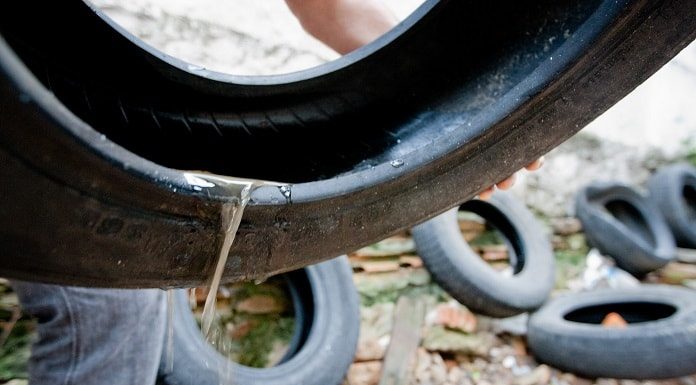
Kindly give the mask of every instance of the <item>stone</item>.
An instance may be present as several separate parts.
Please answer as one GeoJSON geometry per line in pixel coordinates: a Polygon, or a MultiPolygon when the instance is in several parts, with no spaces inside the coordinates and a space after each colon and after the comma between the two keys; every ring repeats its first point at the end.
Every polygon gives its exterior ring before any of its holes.
{"type": "Polygon", "coordinates": [[[423,266],[423,262],[421,258],[417,256],[413,255],[404,255],[399,257],[399,261],[401,265],[406,265],[415,268],[422,268],[423,266]]]}
{"type": "Polygon", "coordinates": [[[664,282],[672,284],[681,284],[683,281],[691,279],[696,279],[696,265],[677,262],[671,262],[662,268],[658,271],[659,275],[664,282]]]}
{"type": "Polygon", "coordinates": [[[446,366],[442,358],[439,354],[435,353],[431,355],[431,365],[430,370],[431,374],[431,378],[435,384],[441,384],[447,380],[448,371],[446,366]]]}
{"type": "Polygon", "coordinates": [[[620,385],[618,380],[616,379],[600,378],[596,380],[596,385],[620,385]]]}
{"type": "Polygon", "coordinates": [[[493,261],[508,261],[509,257],[507,249],[504,245],[502,248],[491,249],[488,247],[483,247],[481,256],[483,260],[490,262],[493,261]]]}
{"type": "Polygon", "coordinates": [[[551,379],[551,369],[546,365],[540,365],[529,373],[515,378],[512,385],[545,385],[549,383],[551,379]]]}
{"type": "Polygon", "coordinates": [[[485,224],[477,221],[469,220],[458,220],[459,227],[461,232],[469,233],[473,233],[477,235],[485,231],[485,224]]]}
{"type": "Polygon", "coordinates": [[[441,326],[434,326],[426,329],[422,342],[422,346],[428,350],[434,351],[469,354],[483,357],[487,356],[489,350],[495,344],[496,340],[494,334],[486,333],[467,334],[453,330],[449,330],[441,326]]]}
{"type": "Polygon", "coordinates": [[[458,367],[452,367],[451,369],[450,367],[447,377],[447,381],[453,384],[460,384],[465,375],[465,373],[458,367]]]}
{"type": "Polygon", "coordinates": [[[386,347],[388,346],[389,336],[385,336],[387,342],[385,345],[380,339],[368,338],[362,338],[362,335],[359,340],[355,356],[355,360],[356,362],[377,360],[381,360],[384,356],[386,351],[386,347]]]}
{"type": "Polygon", "coordinates": [[[384,272],[397,271],[400,269],[400,265],[399,261],[383,261],[367,260],[360,263],[359,267],[363,269],[367,273],[373,273],[384,272]]]}
{"type": "Polygon", "coordinates": [[[286,304],[273,296],[258,294],[249,297],[236,303],[234,308],[238,311],[250,314],[267,314],[280,313],[286,310],[286,304]]]}
{"type": "Polygon", "coordinates": [[[393,324],[393,319],[394,303],[387,302],[378,304],[368,307],[361,307],[361,320],[360,335],[356,352],[356,361],[365,361],[378,360],[383,358],[390,339],[390,334],[393,324]]]}
{"type": "Polygon", "coordinates": [[[582,224],[577,218],[573,217],[565,217],[561,218],[556,218],[552,219],[551,224],[552,229],[554,234],[566,236],[578,233],[582,230],[582,224]]]}
{"type": "Polygon", "coordinates": [[[369,257],[388,257],[415,252],[415,243],[411,237],[395,236],[386,239],[374,244],[361,249],[360,249],[350,255],[364,258],[369,257]]]}
{"type": "Polygon", "coordinates": [[[348,385],[376,385],[379,383],[382,365],[381,361],[372,361],[368,362],[364,362],[354,363],[350,366],[346,377],[348,385]]]}
{"type": "Polygon", "coordinates": [[[510,317],[498,319],[479,315],[478,317],[478,330],[483,331],[487,331],[496,334],[510,334],[516,336],[524,336],[527,332],[527,325],[529,317],[528,313],[524,313],[510,317]]]}
{"type": "Polygon", "coordinates": [[[477,322],[476,316],[464,306],[455,301],[451,301],[444,304],[438,304],[435,308],[430,311],[426,317],[426,323],[430,325],[437,325],[444,326],[450,329],[459,330],[470,334],[476,330],[477,322]]]}
{"type": "Polygon", "coordinates": [[[415,381],[412,381],[412,383],[422,384],[426,383],[430,381],[430,374],[429,369],[431,365],[431,355],[424,348],[419,348],[417,351],[415,368],[414,369],[414,375],[413,377],[415,381]]]}
{"type": "Polygon", "coordinates": [[[423,267],[418,269],[401,269],[397,271],[380,273],[373,273],[369,274],[364,272],[354,274],[353,279],[357,289],[360,294],[370,297],[374,296],[378,293],[389,291],[397,291],[410,285],[417,286],[421,286],[430,283],[430,275],[423,267]]]}

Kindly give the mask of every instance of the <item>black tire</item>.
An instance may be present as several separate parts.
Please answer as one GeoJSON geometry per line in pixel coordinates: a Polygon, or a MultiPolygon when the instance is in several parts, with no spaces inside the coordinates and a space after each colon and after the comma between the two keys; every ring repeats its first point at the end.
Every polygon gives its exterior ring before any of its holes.
{"type": "Polygon", "coordinates": [[[159,383],[170,385],[214,385],[230,383],[237,385],[337,385],[341,383],[353,359],[358,339],[360,322],[358,297],[352,282],[352,271],[346,259],[342,257],[287,274],[291,289],[297,291],[304,310],[296,315],[296,331],[302,338],[292,343],[294,354],[285,357],[278,365],[270,368],[249,368],[227,360],[205,341],[191,313],[186,295],[182,292],[177,293],[175,301],[174,326],[173,370],[167,374],[167,356],[163,354],[159,383]]]}
{"type": "Polygon", "coordinates": [[[434,280],[454,298],[477,313],[495,317],[505,317],[536,309],[545,302],[554,286],[555,280],[555,259],[547,236],[530,211],[510,194],[497,191],[489,201],[471,200],[461,206],[413,228],[412,232],[418,252],[434,280]],[[482,217],[502,234],[508,245],[508,250],[515,274],[509,277],[501,275],[472,250],[462,236],[457,221],[457,210],[470,211],[482,217]]]}
{"type": "Polygon", "coordinates": [[[153,49],[122,30],[111,26],[82,1],[4,2],[0,8],[0,174],[0,276],[65,284],[129,287],[198,286],[212,274],[221,240],[218,234],[220,204],[230,197],[219,191],[190,185],[178,168],[291,183],[285,194],[270,185],[255,191],[228,259],[225,280],[258,278],[312,264],[376,241],[436,215],[460,203],[561,143],[647,78],[696,37],[696,3],[688,0],[636,1],[507,0],[495,2],[429,0],[399,26],[374,43],[325,66],[293,74],[258,78],[223,75],[194,69],[153,49]]]}
{"type": "Polygon", "coordinates": [[[648,285],[632,289],[607,289],[561,296],[551,301],[531,316],[528,327],[528,344],[535,356],[542,361],[565,371],[569,371],[587,377],[604,377],[634,379],[656,379],[677,377],[696,373],[696,292],[688,289],[671,286],[648,285]],[[625,328],[604,328],[600,322],[610,312],[617,312],[630,324],[625,328]]]}
{"type": "Polygon", "coordinates": [[[675,164],[661,169],[651,178],[648,184],[651,199],[660,210],[665,218],[679,246],[689,248],[696,248],[696,168],[688,164],[675,164]]]}
{"type": "Polygon", "coordinates": [[[647,198],[626,185],[610,182],[596,182],[585,187],[578,193],[576,201],[576,214],[582,223],[585,234],[589,243],[603,254],[611,256],[619,267],[634,275],[640,277],[665,265],[676,257],[676,248],[674,239],[663,216],[655,205],[647,198]]]}

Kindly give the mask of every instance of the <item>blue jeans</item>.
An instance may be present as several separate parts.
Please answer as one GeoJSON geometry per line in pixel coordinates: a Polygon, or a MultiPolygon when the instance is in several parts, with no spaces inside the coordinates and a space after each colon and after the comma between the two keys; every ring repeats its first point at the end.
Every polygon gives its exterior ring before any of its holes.
{"type": "Polygon", "coordinates": [[[84,288],[14,281],[12,285],[19,297],[24,312],[38,318],[38,338],[32,347],[32,352],[29,364],[30,385],[98,385],[102,384],[117,385],[149,385],[155,383],[165,340],[167,293],[158,289],[143,289],[137,290],[84,288]]]}

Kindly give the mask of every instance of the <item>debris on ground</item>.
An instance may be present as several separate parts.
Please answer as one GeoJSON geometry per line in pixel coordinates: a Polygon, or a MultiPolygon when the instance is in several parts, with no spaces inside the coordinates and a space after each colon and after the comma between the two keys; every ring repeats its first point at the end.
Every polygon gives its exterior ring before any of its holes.
{"type": "Polygon", "coordinates": [[[346,379],[346,383],[350,385],[376,385],[379,381],[382,369],[382,361],[370,361],[368,362],[357,362],[351,365],[348,371],[346,379]]]}
{"type": "Polygon", "coordinates": [[[485,332],[476,333],[472,334],[450,329],[440,326],[434,326],[427,329],[423,337],[422,346],[430,351],[434,351],[450,353],[457,353],[484,357],[488,355],[489,350],[496,344],[496,338],[493,334],[485,332]]]}
{"type": "Polygon", "coordinates": [[[561,236],[567,236],[579,233],[582,231],[582,225],[580,221],[576,218],[572,217],[562,217],[560,218],[555,218],[551,220],[551,226],[554,234],[561,236]]]}
{"type": "Polygon", "coordinates": [[[696,264],[689,264],[677,262],[671,262],[656,272],[662,282],[672,284],[679,285],[685,283],[685,281],[696,280],[696,264]]]}
{"type": "Polygon", "coordinates": [[[568,283],[569,288],[574,291],[589,290],[600,288],[621,288],[634,287],[640,285],[640,281],[627,272],[617,267],[614,262],[610,258],[603,256],[600,252],[595,249],[591,249],[586,258],[586,267],[581,277],[568,283]]]}
{"type": "Polygon", "coordinates": [[[360,249],[349,255],[351,257],[369,258],[372,257],[383,257],[398,256],[404,254],[415,252],[415,243],[410,237],[402,236],[394,236],[386,239],[370,246],[360,249]]]}
{"type": "Polygon", "coordinates": [[[426,323],[430,326],[443,326],[447,328],[457,330],[466,333],[472,333],[476,331],[477,319],[473,313],[463,305],[454,300],[444,303],[442,303],[435,306],[426,316],[426,323]]]}

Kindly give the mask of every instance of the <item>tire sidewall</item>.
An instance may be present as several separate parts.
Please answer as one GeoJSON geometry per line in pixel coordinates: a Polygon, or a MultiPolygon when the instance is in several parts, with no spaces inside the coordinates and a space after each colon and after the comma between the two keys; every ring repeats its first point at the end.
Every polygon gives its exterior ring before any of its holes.
{"type": "MultiPolygon", "coordinates": [[[[509,224],[518,239],[525,261],[521,271],[510,277],[505,277],[497,272],[470,248],[460,232],[457,222],[458,207],[413,229],[413,235],[421,257],[436,281],[442,285],[459,301],[480,313],[498,317],[510,316],[539,307],[545,301],[552,289],[555,282],[555,262],[551,248],[543,230],[529,211],[519,202],[507,194],[497,193],[487,202],[481,201],[480,205],[486,210],[497,210],[509,224]],[[479,295],[473,295],[464,284],[475,286],[479,295]],[[439,271],[449,272],[445,274],[438,274],[439,271]]],[[[484,212],[474,209],[472,211],[488,220],[484,212]]]]}
{"type": "Polygon", "coordinates": [[[205,342],[191,313],[179,298],[174,318],[174,363],[173,372],[164,375],[162,382],[169,385],[212,384],[216,385],[228,381],[237,385],[284,385],[288,384],[317,385],[340,384],[349,366],[352,362],[357,343],[359,328],[359,304],[357,294],[353,286],[350,266],[344,257],[304,268],[311,287],[314,314],[310,331],[305,341],[296,354],[277,366],[269,368],[252,368],[243,366],[228,360],[221,355],[210,345],[205,342]]]}
{"type": "Polygon", "coordinates": [[[645,197],[626,185],[607,182],[596,182],[581,190],[577,195],[576,204],[576,215],[581,220],[586,237],[592,246],[597,248],[601,253],[613,257],[621,268],[635,275],[640,276],[663,266],[675,257],[675,244],[666,222],[658,209],[645,197]],[[602,206],[610,201],[620,201],[629,205],[637,211],[655,240],[654,247],[607,211],[602,206]]]}
{"type": "Polygon", "coordinates": [[[571,371],[584,376],[644,379],[676,377],[696,372],[696,297],[696,293],[689,289],[655,285],[631,289],[600,290],[576,294],[563,295],[551,301],[529,318],[528,343],[537,358],[560,369],[571,371]],[[665,319],[632,324],[623,329],[607,328],[597,325],[572,322],[562,318],[574,310],[589,306],[609,304],[613,302],[652,302],[671,305],[676,308],[676,312],[665,319]]]}

